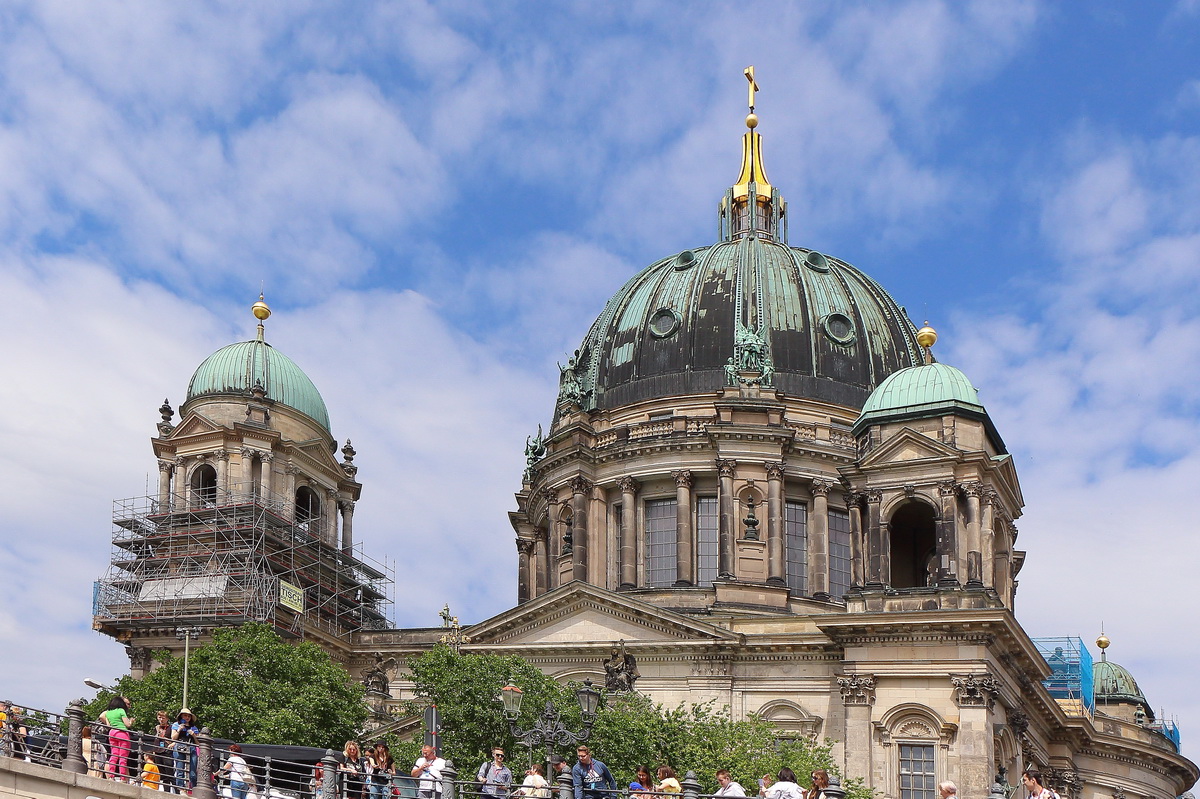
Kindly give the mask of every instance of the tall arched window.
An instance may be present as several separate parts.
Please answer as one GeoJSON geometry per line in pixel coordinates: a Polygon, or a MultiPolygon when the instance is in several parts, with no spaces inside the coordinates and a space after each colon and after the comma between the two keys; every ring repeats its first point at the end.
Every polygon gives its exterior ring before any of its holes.
{"type": "Polygon", "coordinates": [[[295,492],[295,518],[298,525],[306,531],[313,527],[312,522],[321,516],[321,506],[320,499],[314,491],[307,486],[300,486],[295,492]]]}
{"type": "Polygon", "coordinates": [[[215,507],[217,488],[217,475],[214,466],[205,464],[198,467],[192,474],[190,484],[194,505],[198,507],[215,507]]]}
{"type": "Polygon", "coordinates": [[[807,506],[801,502],[785,502],[784,532],[786,579],[792,594],[801,595],[806,594],[808,561],[807,556],[807,506]]]}
{"type": "Polygon", "coordinates": [[[894,588],[910,588],[930,585],[935,574],[936,530],[936,512],[932,506],[917,500],[910,500],[896,509],[889,523],[889,531],[891,551],[891,574],[890,585],[894,588]]]}

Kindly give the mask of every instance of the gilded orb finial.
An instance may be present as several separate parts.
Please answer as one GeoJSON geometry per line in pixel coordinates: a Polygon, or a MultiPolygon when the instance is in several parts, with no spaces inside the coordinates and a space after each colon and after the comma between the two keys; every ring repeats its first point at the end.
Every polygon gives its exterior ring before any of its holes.
{"type": "Polygon", "coordinates": [[[936,330],[930,326],[928,320],[926,320],[923,327],[917,331],[917,340],[920,346],[926,348],[930,348],[936,343],[938,336],[936,330]]]}
{"type": "Polygon", "coordinates": [[[1102,632],[1100,636],[1096,640],[1096,644],[1101,650],[1105,650],[1109,647],[1111,642],[1109,638],[1102,632]]]}
{"type": "Polygon", "coordinates": [[[256,319],[260,321],[265,321],[272,313],[269,307],[265,302],[263,293],[260,292],[259,300],[252,306],[252,312],[256,319]]]}

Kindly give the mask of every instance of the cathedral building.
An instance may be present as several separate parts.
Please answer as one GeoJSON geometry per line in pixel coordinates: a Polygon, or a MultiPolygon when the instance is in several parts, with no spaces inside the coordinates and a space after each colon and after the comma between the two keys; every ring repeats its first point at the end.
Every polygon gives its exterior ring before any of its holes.
{"type": "MultiPolygon", "coordinates": [[[[966,374],[934,358],[936,332],[921,327],[868,275],[830,254],[789,244],[787,201],[766,176],[751,71],[740,175],[718,203],[719,240],[653,261],[610,298],[564,367],[549,429],[527,443],[527,465],[510,519],[516,540],[519,586],[516,606],[463,629],[465,651],[520,655],[560,680],[605,679],[604,662],[619,644],[638,660],[637,689],[666,704],[714,700],[738,717],[755,712],[778,725],[781,735],[832,738],[843,772],[896,799],[934,799],[939,780],[954,780],[964,795],[986,796],[998,774],[1015,784],[1023,767],[1038,766],[1065,799],[1171,799],[1192,787],[1200,771],[1179,753],[1175,728],[1154,717],[1131,675],[1104,656],[1094,666],[1081,643],[1050,647],[1029,637],[1014,614],[1025,551],[1017,547],[1023,496],[1012,457],[966,374]]],[[[355,674],[369,674],[382,706],[409,695],[402,663],[436,643],[446,629],[387,630],[382,611],[386,573],[360,555],[352,539],[353,508],[360,491],[348,442],[339,463],[320,394],[296,366],[264,342],[260,337],[214,353],[195,373],[177,427],[166,405],[155,446],[163,481],[147,509],[118,518],[114,565],[98,588],[96,627],[126,642],[134,659],[147,646],[181,648],[172,631],[183,619],[209,630],[250,618],[268,618],[282,630],[319,639],[355,674]],[[381,681],[379,663],[399,664],[381,681]]]]}

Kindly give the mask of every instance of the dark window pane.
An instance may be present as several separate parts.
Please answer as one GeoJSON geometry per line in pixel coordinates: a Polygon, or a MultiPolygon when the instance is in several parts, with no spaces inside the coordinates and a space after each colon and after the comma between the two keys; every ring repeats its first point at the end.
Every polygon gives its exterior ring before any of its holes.
{"type": "Polygon", "coordinates": [[[676,510],[677,504],[675,499],[649,500],[645,504],[646,582],[647,587],[660,587],[672,585],[677,578],[676,510]]]}
{"type": "Polygon", "coordinates": [[[829,583],[831,596],[840,600],[850,589],[850,570],[851,560],[849,515],[847,511],[832,509],[828,513],[829,535],[829,583]]]}
{"type": "Polygon", "coordinates": [[[718,575],[718,502],[716,497],[702,497],[697,500],[697,576],[699,585],[711,585],[718,575]]]}
{"type": "Polygon", "coordinates": [[[807,577],[807,507],[804,503],[788,501],[785,505],[785,560],[788,586],[794,594],[802,594],[806,593],[807,577]]]}

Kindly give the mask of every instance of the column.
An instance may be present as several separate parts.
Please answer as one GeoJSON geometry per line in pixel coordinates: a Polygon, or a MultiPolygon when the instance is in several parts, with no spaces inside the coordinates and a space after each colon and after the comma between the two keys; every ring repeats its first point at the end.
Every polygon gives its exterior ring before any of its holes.
{"type": "Polygon", "coordinates": [[[294,514],[294,502],[296,494],[296,487],[297,477],[299,470],[289,459],[285,464],[283,469],[285,477],[285,490],[287,499],[291,500],[292,509],[294,514]]]}
{"type": "Polygon", "coordinates": [[[341,546],[344,553],[351,554],[353,550],[353,514],[355,506],[355,500],[340,500],[338,505],[342,518],[342,533],[341,546]]]}
{"type": "Polygon", "coordinates": [[[171,478],[174,465],[171,461],[163,459],[158,459],[158,467],[160,472],[159,477],[158,500],[160,511],[165,511],[170,507],[171,501],[171,478]]]}
{"type": "Polygon", "coordinates": [[[841,693],[845,716],[845,754],[844,773],[855,775],[871,775],[871,738],[873,727],[871,723],[872,706],[875,699],[875,677],[870,674],[851,674],[838,677],[837,681],[841,693]]]}
{"type": "Polygon", "coordinates": [[[735,460],[719,459],[716,462],[719,478],[719,554],[718,577],[722,579],[734,579],[734,545],[737,529],[735,510],[734,475],[737,464],[735,460]]]}
{"type": "Polygon", "coordinates": [[[226,450],[222,449],[214,453],[214,458],[216,462],[217,480],[217,490],[216,505],[222,505],[228,504],[229,498],[229,477],[228,470],[229,454],[226,450]]]}
{"type": "Polygon", "coordinates": [[[692,473],[686,469],[671,472],[677,487],[677,577],[674,586],[691,586],[695,584],[695,559],[693,541],[691,502],[692,473]]]}
{"type": "Polygon", "coordinates": [[[537,559],[537,569],[535,577],[535,595],[539,596],[549,591],[550,581],[549,534],[547,528],[538,528],[536,553],[537,559]]]}
{"type": "Polygon", "coordinates": [[[938,561],[938,569],[936,577],[937,587],[951,587],[958,586],[956,541],[957,535],[957,491],[958,487],[954,481],[942,481],[938,486],[941,503],[941,513],[936,525],[936,553],[938,561]]]}
{"type": "Polygon", "coordinates": [[[814,478],[810,488],[813,499],[813,511],[809,519],[808,530],[808,593],[816,599],[827,600],[831,597],[828,592],[828,557],[829,545],[828,522],[828,495],[833,486],[831,482],[814,478]]]}
{"type": "Polygon", "coordinates": [[[630,589],[636,587],[637,557],[636,537],[637,503],[636,496],[640,486],[637,480],[629,476],[618,479],[617,484],[622,496],[622,511],[620,537],[620,573],[619,588],[630,589]]]}
{"type": "Polygon", "coordinates": [[[863,539],[863,519],[861,506],[862,494],[849,491],[844,494],[849,517],[850,529],[851,561],[851,588],[857,588],[862,587],[864,582],[865,567],[863,539]]]}
{"type": "Polygon", "coordinates": [[[785,573],[784,542],[783,495],[784,462],[766,463],[766,465],[768,480],[767,518],[767,539],[768,583],[778,585],[786,585],[785,573]]]}
{"type": "Polygon", "coordinates": [[[963,485],[963,490],[966,496],[968,513],[966,536],[966,546],[967,554],[966,563],[967,585],[974,587],[982,587],[981,506],[981,496],[984,488],[980,482],[973,481],[963,485]]]}
{"type": "Polygon", "coordinates": [[[244,500],[249,495],[257,495],[258,488],[254,481],[253,471],[254,459],[258,453],[255,449],[243,445],[240,451],[241,458],[240,462],[241,470],[238,492],[241,496],[238,501],[244,500]]]}
{"type": "Polygon", "coordinates": [[[174,473],[173,477],[175,496],[176,498],[174,506],[176,510],[184,510],[189,509],[187,477],[184,457],[176,457],[174,461],[174,473]]]}
{"type": "Polygon", "coordinates": [[[324,519],[325,539],[329,546],[336,548],[339,540],[338,527],[338,499],[337,492],[333,489],[325,489],[325,510],[324,519]]]}
{"type": "Polygon", "coordinates": [[[572,491],[572,579],[586,582],[588,573],[588,526],[589,496],[593,486],[591,481],[581,475],[570,480],[570,487],[572,491]]]}
{"type": "Polygon", "coordinates": [[[985,587],[994,587],[995,533],[995,512],[999,497],[995,489],[989,488],[985,491],[981,527],[981,577],[985,587]]]}
{"type": "Polygon", "coordinates": [[[272,462],[274,458],[273,453],[269,452],[259,452],[258,455],[261,465],[260,482],[261,493],[266,500],[270,500],[273,489],[272,474],[272,462]]]}
{"type": "Polygon", "coordinates": [[[532,582],[530,570],[531,556],[535,541],[517,537],[516,544],[519,556],[518,585],[518,604],[526,602],[531,598],[530,586],[532,582]]]}
{"type": "Polygon", "coordinates": [[[865,587],[879,589],[890,584],[891,576],[890,547],[890,538],[883,527],[881,519],[881,508],[882,492],[876,488],[866,491],[867,513],[867,526],[865,538],[867,545],[867,570],[865,587]]]}

